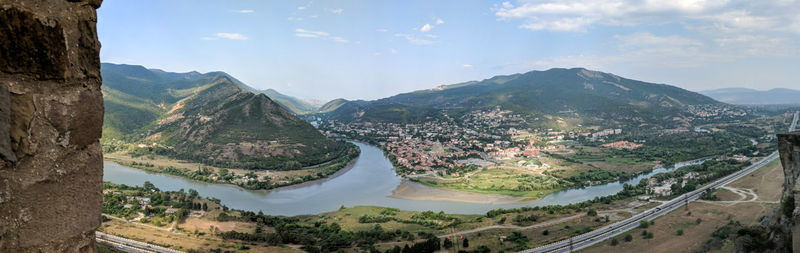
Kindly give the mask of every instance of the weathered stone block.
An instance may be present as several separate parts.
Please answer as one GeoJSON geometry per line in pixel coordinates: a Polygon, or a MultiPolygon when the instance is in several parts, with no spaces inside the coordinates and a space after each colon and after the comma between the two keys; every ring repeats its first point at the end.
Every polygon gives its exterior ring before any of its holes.
{"type": "Polygon", "coordinates": [[[15,162],[17,158],[12,149],[11,144],[10,130],[11,124],[11,103],[10,94],[6,85],[0,82],[0,158],[11,162],[15,162]]]}
{"type": "Polygon", "coordinates": [[[32,13],[12,7],[8,9],[0,9],[0,31],[0,55],[0,71],[8,73],[17,73],[28,74],[40,78],[64,78],[68,68],[68,60],[65,39],[61,26],[56,21],[54,25],[46,24],[35,17],[32,13]]]}
{"type": "Polygon", "coordinates": [[[99,226],[102,201],[102,156],[99,143],[102,129],[103,109],[99,56],[100,45],[96,31],[96,9],[101,4],[100,0],[75,1],[53,0],[1,0],[0,5],[0,252],[95,252],[94,230],[99,226]]]}

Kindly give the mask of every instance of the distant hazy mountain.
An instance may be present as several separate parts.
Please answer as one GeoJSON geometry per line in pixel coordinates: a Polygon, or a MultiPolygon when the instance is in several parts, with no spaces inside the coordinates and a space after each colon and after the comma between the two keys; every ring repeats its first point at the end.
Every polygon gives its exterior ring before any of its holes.
{"type": "Polygon", "coordinates": [[[698,92],[700,93],[713,98],[719,101],[732,104],[757,104],[761,105],[770,104],[800,104],[800,91],[798,90],[779,88],[763,91],[745,88],[725,88],[721,89],[709,90],[698,92]]]}
{"type": "Polygon", "coordinates": [[[341,99],[335,99],[328,102],[324,104],[317,109],[319,113],[327,113],[333,111],[337,109],[350,101],[343,99],[339,98],[341,99]]]}
{"type": "Polygon", "coordinates": [[[452,115],[477,109],[485,109],[497,106],[546,121],[553,115],[574,120],[580,123],[627,124],[642,124],[646,123],[661,124],[675,123],[673,118],[686,115],[686,110],[689,105],[709,104],[719,104],[719,102],[700,94],[669,85],[649,83],[623,78],[612,74],[588,70],[583,68],[563,69],[558,68],[545,71],[532,71],[527,73],[493,77],[489,79],[442,86],[431,89],[411,92],[373,101],[351,101],[337,106],[337,109],[326,114],[329,118],[347,121],[374,121],[413,122],[440,115],[443,110],[452,115]]]}
{"type": "Polygon", "coordinates": [[[324,137],[314,127],[290,113],[263,94],[255,94],[243,84],[223,72],[214,72],[202,74],[196,72],[174,73],[147,69],[141,66],[108,64],[104,63],[101,68],[105,106],[105,119],[103,128],[104,140],[117,139],[131,143],[160,144],[167,148],[160,151],[165,155],[213,165],[257,169],[293,169],[324,162],[342,155],[348,144],[337,142],[324,137]]]}
{"type": "Polygon", "coordinates": [[[301,99],[283,94],[273,89],[266,89],[268,90],[258,91],[266,95],[276,102],[280,104],[285,108],[290,111],[296,114],[304,114],[311,113],[315,111],[324,103],[316,100],[310,99],[301,99]]]}

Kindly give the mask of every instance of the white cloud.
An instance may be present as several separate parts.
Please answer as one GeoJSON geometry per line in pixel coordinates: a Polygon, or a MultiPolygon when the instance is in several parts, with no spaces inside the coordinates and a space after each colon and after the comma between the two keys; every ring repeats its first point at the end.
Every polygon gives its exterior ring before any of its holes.
{"type": "Polygon", "coordinates": [[[470,64],[462,64],[462,67],[465,68],[471,68],[474,66],[470,64]]]}
{"type": "Polygon", "coordinates": [[[349,43],[349,40],[346,39],[338,36],[332,36],[330,33],[322,31],[315,31],[298,28],[296,29],[295,30],[295,36],[297,37],[310,38],[321,38],[341,43],[349,43]]]}
{"type": "MultiPolygon", "coordinates": [[[[221,38],[233,40],[246,40],[249,39],[245,36],[241,34],[237,33],[216,33],[215,36],[219,38],[221,38]]],[[[203,39],[207,38],[209,37],[206,37],[203,39]]]]}
{"type": "Polygon", "coordinates": [[[343,10],[342,8],[338,8],[336,9],[332,9],[328,11],[332,13],[335,14],[342,14],[343,10]]]}
{"type": "Polygon", "coordinates": [[[429,32],[433,27],[433,26],[429,24],[426,24],[422,26],[419,30],[419,31],[424,32],[429,32]]]}
{"type": "Polygon", "coordinates": [[[661,24],[672,23],[690,26],[706,25],[736,31],[757,29],[800,33],[799,29],[790,29],[800,22],[797,13],[798,5],[784,2],[795,0],[779,1],[720,0],[671,0],[667,1],[655,0],[545,0],[541,1],[520,1],[520,5],[516,6],[508,2],[502,3],[501,7],[492,9],[500,20],[522,20],[521,28],[533,30],[568,31],[585,31],[594,25],[613,26],[631,26],[643,24],[661,24]]]}
{"type": "Polygon", "coordinates": [[[296,33],[310,34],[316,36],[329,36],[330,34],[326,32],[318,31],[312,31],[298,28],[298,29],[295,30],[296,33]]]}
{"type": "Polygon", "coordinates": [[[383,33],[390,31],[387,29],[382,28],[380,29],[375,30],[379,32],[385,32],[383,33]]]}
{"type": "Polygon", "coordinates": [[[237,10],[236,12],[245,14],[254,13],[255,11],[251,9],[243,9],[241,10],[237,10]]]}
{"type": "Polygon", "coordinates": [[[333,36],[335,37],[330,37],[330,39],[336,42],[344,43],[348,43],[349,41],[345,39],[340,37],[337,37],[333,36]]]}
{"type": "Polygon", "coordinates": [[[200,39],[205,40],[216,40],[219,38],[217,37],[203,37],[200,39]]]}
{"type": "Polygon", "coordinates": [[[437,24],[435,25],[439,25],[444,24],[444,21],[442,19],[438,18],[437,18],[435,23],[437,24]]]}
{"type": "Polygon", "coordinates": [[[583,55],[559,56],[530,62],[514,64],[526,68],[577,67],[585,67],[595,69],[607,69],[613,66],[648,66],[654,68],[694,68],[712,65],[723,62],[729,62],[756,57],[777,57],[782,58],[797,57],[798,51],[796,41],[770,36],[735,34],[704,40],[677,35],[658,35],[646,32],[639,32],[625,35],[614,35],[619,52],[610,52],[606,55],[583,55]]]}
{"type": "Polygon", "coordinates": [[[421,39],[409,34],[395,34],[395,37],[400,37],[404,38],[410,42],[411,43],[417,45],[426,45],[433,44],[436,42],[434,41],[425,39],[421,39]]]}
{"type": "Polygon", "coordinates": [[[650,47],[654,46],[661,47],[672,47],[695,46],[703,46],[702,42],[676,35],[664,36],[657,36],[648,32],[640,32],[627,35],[614,35],[615,38],[620,41],[620,45],[626,47],[650,47]]]}
{"type": "Polygon", "coordinates": [[[303,10],[307,9],[311,6],[313,2],[311,1],[309,1],[306,5],[300,6],[297,7],[297,10],[303,10]]]}
{"type": "Polygon", "coordinates": [[[524,24],[519,27],[524,28],[531,30],[548,30],[564,32],[575,31],[584,31],[584,26],[591,22],[583,18],[566,18],[564,19],[548,21],[543,21],[532,23],[524,24]]]}
{"type": "Polygon", "coordinates": [[[319,37],[318,35],[306,33],[295,33],[295,36],[300,37],[311,38],[315,38],[319,37]]]}
{"type": "Polygon", "coordinates": [[[391,50],[390,48],[390,53],[393,54],[397,54],[398,52],[396,49],[392,48],[391,50]]]}
{"type": "Polygon", "coordinates": [[[304,18],[294,17],[288,17],[287,20],[290,21],[302,21],[303,19],[304,18]]]}

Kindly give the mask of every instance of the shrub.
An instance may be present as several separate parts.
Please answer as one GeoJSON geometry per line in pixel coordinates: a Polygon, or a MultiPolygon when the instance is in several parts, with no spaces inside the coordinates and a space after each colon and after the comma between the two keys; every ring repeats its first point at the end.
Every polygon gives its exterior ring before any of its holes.
{"type": "Polygon", "coordinates": [[[795,200],[793,195],[788,196],[782,200],[782,212],[784,216],[791,217],[793,212],[795,208],[795,200]]]}

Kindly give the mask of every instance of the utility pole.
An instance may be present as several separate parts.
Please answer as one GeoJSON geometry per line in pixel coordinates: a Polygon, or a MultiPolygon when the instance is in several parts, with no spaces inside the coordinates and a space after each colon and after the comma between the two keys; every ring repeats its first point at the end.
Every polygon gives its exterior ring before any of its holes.
{"type": "Polygon", "coordinates": [[[689,210],[688,205],[688,194],[684,194],[685,210],[689,211],[687,210],[689,210]]]}
{"type": "Polygon", "coordinates": [[[570,253],[574,252],[573,251],[573,237],[570,237],[569,242],[570,249],[570,253]]]}

